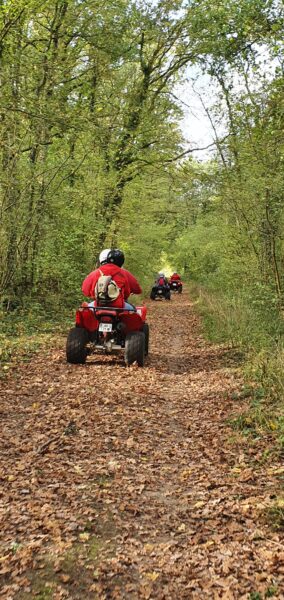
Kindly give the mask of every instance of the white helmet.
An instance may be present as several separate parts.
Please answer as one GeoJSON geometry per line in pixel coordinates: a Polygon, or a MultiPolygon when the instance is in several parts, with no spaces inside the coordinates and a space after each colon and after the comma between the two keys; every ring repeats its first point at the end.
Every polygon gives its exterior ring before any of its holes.
{"type": "Polygon", "coordinates": [[[164,273],[163,272],[159,272],[158,274],[160,277],[164,277],[164,273]]]}
{"type": "Polygon", "coordinates": [[[101,265],[106,262],[111,249],[109,247],[108,249],[104,249],[100,254],[99,257],[99,261],[100,265],[101,265]]]}

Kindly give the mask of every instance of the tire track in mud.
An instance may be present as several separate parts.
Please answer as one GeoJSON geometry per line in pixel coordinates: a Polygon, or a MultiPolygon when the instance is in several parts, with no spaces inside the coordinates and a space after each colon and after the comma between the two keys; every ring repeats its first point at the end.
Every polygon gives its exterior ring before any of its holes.
{"type": "Polygon", "coordinates": [[[277,493],[278,483],[261,463],[262,441],[249,442],[233,434],[227,423],[228,416],[244,407],[236,407],[230,395],[242,385],[238,373],[224,348],[207,344],[200,334],[199,323],[186,293],[174,296],[171,302],[149,303],[150,353],[145,369],[125,368],[120,357],[90,357],[86,366],[66,365],[63,346],[39,355],[5,382],[0,396],[3,419],[1,504],[3,551],[2,569],[4,597],[22,600],[34,597],[48,586],[49,598],[94,599],[249,598],[254,592],[264,597],[268,590],[274,590],[274,597],[283,598],[283,556],[280,533],[270,531],[261,516],[270,497],[277,493]]]}

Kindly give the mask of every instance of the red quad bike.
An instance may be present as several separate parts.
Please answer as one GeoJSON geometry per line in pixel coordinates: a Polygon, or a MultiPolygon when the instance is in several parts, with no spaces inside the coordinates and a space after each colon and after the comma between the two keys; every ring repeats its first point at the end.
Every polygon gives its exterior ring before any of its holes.
{"type": "Polygon", "coordinates": [[[149,339],[149,327],[146,321],[146,315],[147,311],[146,306],[141,306],[136,308],[136,312],[122,308],[106,307],[92,307],[83,305],[76,311],[76,325],[69,332],[66,345],[66,352],[67,362],[75,364],[84,364],[88,355],[91,354],[97,350],[106,353],[111,353],[117,351],[123,351],[126,365],[130,365],[136,361],[139,367],[144,367],[144,357],[148,355],[149,339]]]}
{"type": "Polygon", "coordinates": [[[172,280],[174,281],[170,281],[170,289],[175,293],[182,293],[182,282],[178,280],[172,280]]]}

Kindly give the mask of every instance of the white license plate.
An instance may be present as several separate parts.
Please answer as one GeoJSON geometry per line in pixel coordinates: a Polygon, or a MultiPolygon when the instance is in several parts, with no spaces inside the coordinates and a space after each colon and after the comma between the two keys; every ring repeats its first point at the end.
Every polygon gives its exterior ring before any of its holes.
{"type": "Polygon", "coordinates": [[[162,294],[162,290],[159,290],[158,293],[161,294],[162,294]]]}
{"type": "Polygon", "coordinates": [[[99,331],[106,332],[111,332],[112,330],[112,324],[110,323],[100,323],[99,327],[99,331]]]}

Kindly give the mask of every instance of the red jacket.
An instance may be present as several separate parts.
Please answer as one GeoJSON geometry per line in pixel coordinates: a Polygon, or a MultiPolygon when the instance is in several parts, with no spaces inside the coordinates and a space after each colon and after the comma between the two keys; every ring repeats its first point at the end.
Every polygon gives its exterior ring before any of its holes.
{"type": "Polygon", "coordinates": [[[180,281],[181,279],[180,275],[176,273],[176,274],[171,275],[170,280],[171,281],[180,281]]]}
{"type": "Polygon", "coordinates": [[[98,280],[102,273],[105,275],[111,275],[113,279],[117,284],[121,290],[121,295],[111,303],[112,306],[123,307],[124,303],[131,293],[140,294],[142,291],[140,286],[135,277],[127,271],[111,263],[106,264],[101,266],[86,277],[82,285],[82,291],[84,295],[89,297],[94,298],[95,287],[98,280]]]}
{"type": "Polygon", "coordinates": [[[123,274],[127,276],[128,281],[130,289],[130,293],[138,295],[142,293],[142,290],[137,280],[130,272],[123,268],[122,269],[123,274]]]}

